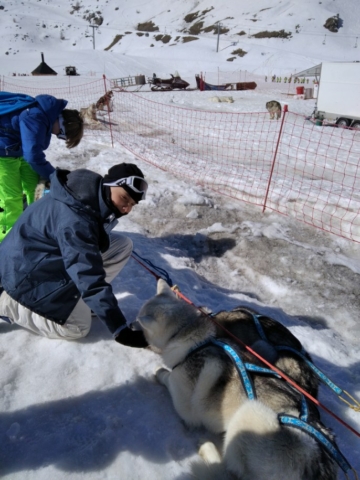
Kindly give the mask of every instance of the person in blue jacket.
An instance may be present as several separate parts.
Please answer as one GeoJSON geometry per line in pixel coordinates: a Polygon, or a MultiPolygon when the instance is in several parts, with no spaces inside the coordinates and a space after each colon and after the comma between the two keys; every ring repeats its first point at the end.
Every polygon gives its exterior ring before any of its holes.
{"type": "Polygon", "coordinates": [[[37,95],[35,104],[27,108],[4,114],[0,116],[0,242],[4,239],[23,210],[23,192],[26,196],[27,206],[34,202],[36,187],[40,177],[47,181],[55,169],[47,160],[44,152],[49,146],[53,134],[65,141],[68,148],[72,148],[78,145],[83,135],[83,121],[78,110],[66,109],[67,101],[62,99],[58,99],[50,95],[37,95]]]}
{"type": "Polygon", "coordinates": [[[125,265],[132,252],[132,241],[118,232],[112,232],[118,218],[128,214],[137,203],[145,198],[148,185],[141,170],[134,164],[123,163],[112,167],[104,177],[90,170],[82,169],[72,171],[57,169],[51,176],[50,192],[39,200],[28,206],[0,245],[0,318],[23,327],[37,334],[53,339],[76,340],[87,335],[91,326],[91,311],[104,322],[117,342],[135,347],[146,347],[147,343],[142,332],[130,329],[109,284],[125,265]]]}

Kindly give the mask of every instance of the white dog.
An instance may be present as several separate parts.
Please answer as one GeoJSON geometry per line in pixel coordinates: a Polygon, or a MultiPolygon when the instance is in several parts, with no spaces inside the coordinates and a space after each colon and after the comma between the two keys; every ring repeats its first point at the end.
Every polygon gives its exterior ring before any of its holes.
{"type": "Polygon", "coordinates": [[[80,109],[80,114],[83,120],[85,125],[97,125],[101,124],[97,117],[97,111],[96,106],[97,105],[93,104],[88,107],[80,109]]]}
{"type": "MultiPolygon", "coordinates": [[[[234,364],[220,342],[226,342],[244,363],[260,366],[265,366],[251,354],[226,337],[220,338],[215,323],[193,306],[177,298],[165,281],[160,279],[158,283],[157,295],[143,305],[137,319],[149,344],[159,353],[168,369],[160,368],[156,373],[157,380],[169,389],[175,409],[188,426],[202,426],[213,432],[224,436],[223,451],[221,455],[213,443],[207,442],[201,447],[199,452],[206,462],[193,465],[194,478],[205,480],[241,479],[246,480],[335,480],[337,476],[337,467],[325,450],[324,446],[303,430],[282,425],[280,415],[299,418],[302,411],[301,395],[282,379],[269,375],[250,373],[257,399],[248,399],[244,384],[237,372],[238,366],[234,364]]],[[[317,429],[335,445],[332,433],[320,422],[317,407],[309,404],[308,424],[317,429]]],[[[241,329],[241,322],[236,328],[241,329]]]]}
{"type": "Polygon", "coordinates": [[[221,102],[229,103],[233,103],[234,101],[233,97],[231,96],[214,96],[209,98],[209,101],[216,103],[221,102]]]}

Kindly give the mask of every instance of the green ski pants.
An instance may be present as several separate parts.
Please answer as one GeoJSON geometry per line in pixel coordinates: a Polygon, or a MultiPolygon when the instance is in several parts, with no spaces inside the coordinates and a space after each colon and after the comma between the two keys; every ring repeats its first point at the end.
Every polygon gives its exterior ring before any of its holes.
{"type": "Polygon", "coordinates": [[[23,211],[23,194],[25,194],[28,206],[34,202],[37,183],[38,185],[39,176],[23,158],[0,157],[0,242],[2,241],[23,211]]]}

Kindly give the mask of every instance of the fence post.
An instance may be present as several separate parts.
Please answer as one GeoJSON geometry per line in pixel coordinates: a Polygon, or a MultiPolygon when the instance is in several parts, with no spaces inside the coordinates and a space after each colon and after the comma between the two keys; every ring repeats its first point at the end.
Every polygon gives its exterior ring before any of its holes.
{"type": "MultiPolygon", "coordinates": [[[[109,126],[111,139],[112,146],[114,149],[114,142],[113,138],[112,125],[110,113],[110,101],[109,99],[106,103],[108,111],[109,126]]],[[[104,84],[105,94],[107,93],[106,81],[106,77],[104,73],[103,75],[104,84]]]]}
{"type": "Polygon", "coordinates": [[[286,113],[288,113],[288,105],[284,105],[283,113],[282,118],[281,124],[279,132],[276,146],[273,159],[269,178],[265,196],[264,201],[262,213],[263,211],[263,214],[266,208],[266,204],[269,192],[271,182],[274,168],[277,154],[279,146],[283,128],[283,126],[285,119],[286,113]]]}

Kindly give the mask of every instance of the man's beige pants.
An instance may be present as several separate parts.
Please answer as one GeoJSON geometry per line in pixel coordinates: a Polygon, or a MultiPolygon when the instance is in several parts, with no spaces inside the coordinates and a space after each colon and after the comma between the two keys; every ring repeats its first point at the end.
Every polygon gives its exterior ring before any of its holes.
{"type": "MultiPolygon", "coordinates": [[[[91,310],[82,299],[80,299],[64,325],[60,325],[31,311],[14,300],[4,291],[0,298],[0,315],[6,316],[10,318],[11,322],[42,336],[53,339],[75,340],[84,337],[89,333],[91,326],[91,310]]],[[[126,264],[132,252],[133,245],[132,240],[116,232],[112,232],[110,236],[110,247],[102,256],[104,269],[106,273],[105,279],[109,283],[113,280],[126,264]]]]}

